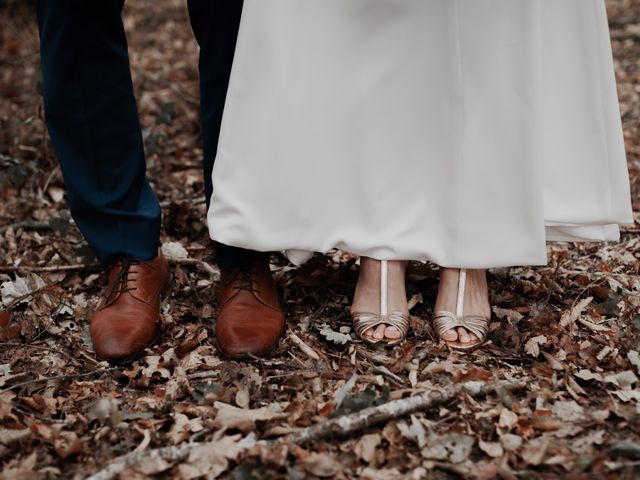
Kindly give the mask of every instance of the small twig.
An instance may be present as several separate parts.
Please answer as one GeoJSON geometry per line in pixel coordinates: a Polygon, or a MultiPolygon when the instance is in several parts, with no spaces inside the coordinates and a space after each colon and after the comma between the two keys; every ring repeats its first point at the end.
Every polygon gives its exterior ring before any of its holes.
{"type": "Polygon", "coordinates": [[[182,91],[178,86],[173,83],[169,85],[170,90],[179,98],[189,105],[199,107],[201,102],[196,98],[182,91]]]}
{"type": "Polygon", "coordinates": [[[58,419],[47,417],[43,415],[28,410],[15,404],[11,407],[27,417],[36,418],[41,421],[46,422],[57,424],[63,424],[67,423],[67,419],[58,419]]]}
{"type": "Polygon", "coordinates": [[[86,377],[104,373],[106,373],[119,369],[116,367],[113,368],[103,369],[83,373],[64,375],[34,379],[18,383],[2,390],[0,390],[0,394],[2,394],[12,390],[18,388],[32,384],[37,383],[52,381],[61,381],[74,379],[86,377]]]}
{"type": "Polygon", "coordinates": [[[220,277],[221,273],[219,269],[219,268],[211,266],[206,262],[202,261],[204,262],[201,262],[200,267],[206,272],[216,281],[220,280],[220,277]]]}
{"type": "Polygon", "coordinates": [[[43,291],[50,289],[54,284],[45,284],[45,285],[20,296],[14,299],[11,303],[4,307],[5,310],[10,312],[14,307],[22,302],[28,298],[33,296],[43,291]]]}
{"type": "Polygon", "coordinates": [[[10,225],[0,226],[0,234],[4,233],[11,228],[15,230],[20,228],[24,229],[33,230],[54,230],[55,228],[53,224],[49,221],[38,221],[28,220],[26,221],[18,222],[10,225]]]}
{"type": "Polygon", "coordinates": [[[46,180],[44,185],[42,189],[43,194],[47,191],[49,186],[55,175],[60,173],[60,167],[58,164],[50,173],[46,180]]]}
{"type": "MultiPolygon", "coordinates": [[[[99,264],[95,263],[93,264],[51,265],[47,266],[21,265],[14,266],[10,265],[0,265],[0,272],[5,273],[13,273],[22,271],[29,272],[61,272],[84,271],[101,271],[104,267],[99,264]]],[[[200,267],[215,279],[220,277],[220,270],[201,260],[190,258],[181,259],[169,258],[168,263],[172,265],[183,265],[187,266],[191,265],[200,267]]]]}
{"type": "Polygon", "coordinates": [[[635,467],[640,466],[640,461],[633,461],[631,462],[624,462],[616,463],[608,465],[609,472],[610,471],[615,471],[632,467],[635,467]]]}
{"type": "Polygon", "coordinates": [[[372,367],[372,372],[380,374],[388,378],[401,386],[405,386],[407,381],[392,372],[387,368],[383,365],[376,365],[372,367]]]}
{"type": "Polygon", "coordinates": [[[319,361],[320,357],[314,349],[307,344],[294,333],[290,331],[289,335],[289,339],[304,353],[309,357],[314,360],[319,361]]]}
{"type": "Polygon", "coordinates": [[[561,275],[582,275],[605,278],[610,277],[637,278],[637,274],[631,274],[608,272],[596,272],[590,271],[574,270],[559,268],[542,267],[537,269],[539,271],[556,271],[561,275]]]}
{"type": "Polygon", "coordinates": [[[22,265],[15,266],[7,265],[0,265],[0,272],[7,273],[13,273],[21,271],[32,272],[58,272],[81,271],[97,271],[103,268],[100,264],[72,264],[70,265],[52,265],[44,266],[22,265]]]}
{"type": "MultiPolygon", "coordinates": [[[[192,205],[198,205],[206,203],[206,199],[204,196],[200,196],[202,197],[189,198],[182,201],[179,203],[184,203],[192,205]]],[[[176,202],[170,201],[163,201],[159,203],[159,204],[161,208],[167,208],[172,205],[171,204],[176,202]]]]}
{"type": "Polygon", "coordinates": [[[29,343],[9,342],[3,342],[5,343],[0,343],[0,345],[11,347],[22,348],[33,349],[51,352],[64,355],[65,357],[74,362],[80,362],[79,359],[63,351],[59,348],[56,348],[44,345],[34,344],[29,343]]]}
{"type": "Polygon", "coordinates": [[[198,380],[214,378],[219,377],[220,373],[219,370],[205,370],[207,371],[195,372],[191,374],[188,374],[188,379],[191,380],[198,380]]]}

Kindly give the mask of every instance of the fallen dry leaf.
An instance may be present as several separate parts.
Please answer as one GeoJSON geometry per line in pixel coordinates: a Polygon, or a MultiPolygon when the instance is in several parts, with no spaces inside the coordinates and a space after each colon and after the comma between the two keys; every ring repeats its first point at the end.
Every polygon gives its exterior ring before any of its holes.
{"type": "Polygon", "coordinates": [[[12,401],[15,396],[15,392],[10,391],[0,394],[0,420],[3,420],[11,415],[12,410],[13,406],[12,405],[12,401]]]}
{"type": "Polygon", "coordinates": [[[380,444],[382,440],[381,436],[377,433],[370,434],[364,435],[359,439],[354,448],[354,451],[358,457],[362,460],[367,463],[372,463],[375,457],[375,450],[380,444]]]}
{"type": "Polygon", "coordinates": [[[627,353],[627,357],[633,366],[635,366],[638,373],[639,375],[640,373],[640,355],[637,351],[631,350],[627,353]]]}
{"type": "Polygon", "coordinates": [[[491,457],[494,458],[502,457],[504,455],[504,451],[503,447],[500,442],[484,442],[483,440],[479,440],[478,447],[484,452],[491,457]]]}
{"type": "Polygon", "coordinates": [[[506,430],[510,430],[517,424],[518,420],[518,416],[513,412],[505,408],[503,408],[500,413],[498,425],[506,430]]]}
{"type": "Polygon", "coordinates": [[[277,419],[284,419],[288,417],[288,413],[282,412],[286,404],[271,403],[268,406],[256,409],[244,409],[220,402],[215,402],[214,407],[218,410],[214,422],[215,428],[228,429],[236,428],[244,433],[247,433],[254,430],[256,422],[261,421],[269,421],[277,419]]]}
{"type": "Polygon", "coordinates": [[[545,438],[536,438],[525,444],[520,454],[520,455],[525,462],[530,465],[535,466],[542,464],[549,446],[549,440],[545,438]]]}
{"type": "MultiPolygon", "coordinates": [[[[374,469],[370,467],[366,467],[362,472],[359,477],[363,480],[403,480],[407,477],[401,473],[398,469],[385,468],[381,469],[374,469]]],[[[423,477],[418,476],[414,478],[421,478],[423,477]]],[[[413,478],[415,477],[408,477],[413,478]]]]}
{"type": "Polygon", "coordinates": [[[475,443],[475,439],[470,436],[458,434],[449,434],[442,436],[433,436],[428,439],[428,444],[422,451],[422,456],[428,459],[444,461],[450,462],[456,464],[461,463],[466,460],[469,456],[475,443]]]}
{"type": "Polygon", "coordinates": [[[545,345],[547,342],[547,337],[544,335],[539,335],[529,339],[525,344],[524,351],[528,354],[535,357],[539,356],[540,352],[540,345],[545,345]]]}
{"type": "Polygon", "coordinates": [[[173,444],[178,444],[188,439],[191,434],[199,432],[203,430],[202,420],[198,417],[192,418],[187,417],[187,415],[179,413],[172,414],[174,423],[168,433],[169,438],[173,444]]]}
{"type": "Polygon", "coordinates": [[[569,311],[563,314],[560,321],[560,325],[564,328],[568,327],[574,324],[577,320],[591,303],[594,297],[589,297],[581,300],[569,311]]]}
{"type": "Polygon", "coordinates": [[[188,457],[187,461],[179,465],[178,468],[181,478],[187,480],[204,477],[209,478],[216,478],[228,469],[229,461],[236,461],[241,452],[252,445],[252,441],[244,442],[239,434],[232,436],[226,436],[216,441],[210,442],[192,449],[188,457]]]}
{"type": "Polygon", "coordinates": [[[638,382],[638,377],[631,371],[626,370],[622,372],[610,374],[604,376],[604,382],[607,383],[613,384],[620,388],[628,389],[638,382]]]}
{"type": "Polygon", "coordinates": [[[302,464],[306,472],[312,475],[323,478],[330,478],[335,476],[340,470],[341,464],[331,456],[323,453],[313,453],[303,460],[302,464]]]}
{"type": "Polygon", "coordinates": [[[21,327],[18,323],[12,322],[12,316],[11,312],[4,311],[0,311],[0,342],[7,342],[13,340],[17,338],[21,331],[21,327]]]}
{"type": "Polygon", "coordinates": [[[63,459],[65,459],[73,455],[82,453],[84,449],[80,440],[75,432],[63,432],[56,434],[54,441],[54,448],[57,454],[63,459]]]}

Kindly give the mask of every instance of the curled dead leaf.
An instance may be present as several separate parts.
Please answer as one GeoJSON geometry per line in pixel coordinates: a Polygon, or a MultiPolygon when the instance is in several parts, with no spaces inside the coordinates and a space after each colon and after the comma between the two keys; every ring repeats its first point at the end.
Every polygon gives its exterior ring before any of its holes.
{"type": "Polygon", "coordinates": [[[203,425],[200,417],[190,418],[186,415],[181,413],[173,413],[172,415],[174,423],[168,433],[168,435],[173,444],[178,444],[188,439],[192,433],[196,433],[203,430],[203,425]]]}
{"type": "Polygon", "coordinates": [[[79,454],[84,451],[83,447],[78,437],[75,432],[61,432],[54,438],[54,448],[57,454],[63,459],[65,459],[75,454],[79,454]]]}
{"type": "Polygon", "coordinates": [[[574,324],[576,321],[589,305],[592,301],[594,297],[589,297],[581,300],[569,311],[563,314],[560,321],[560,325],[564,328],[566,328],[574,324]]]}
{"type": "Polygon", "coordinates": [[[328,341],[339,345],[343,345],[347,343],[352,340],[351,335],[346,334],[332,330],[331,327],[325,324],[322,327],[319,333],[328,341]]]}
{"type": "Polygon", "coordinates": [[[524,348],[525,352],[530,355],[535,357],[539,356],[540,352],[540,345],[545,345],[547,342],[547,337],[544,335],[540,335],[531,338],[525,343],[524,348]]]}

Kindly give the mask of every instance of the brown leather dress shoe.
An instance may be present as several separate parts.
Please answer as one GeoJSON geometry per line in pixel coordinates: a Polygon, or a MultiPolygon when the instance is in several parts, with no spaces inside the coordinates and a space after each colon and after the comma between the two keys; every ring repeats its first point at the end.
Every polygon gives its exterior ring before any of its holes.
{"type": "Polygon", "coordinates": [[[275,346],[285,330],[285,318],[277,288],[270,271],[268,261],[258,260],[237,268],[223,271],[221,281],[219,294],[220,310],[215,329],[217,343],[222,354],[229,358],[237,359],[266,354],[275,346]]]}
{"type": "Polygon", "coordinates": [[[171,276],[168,264],[160,249],[155,259],[139,262],[123,260],[113,265],[108,272],[109,282],[102,302],[91,321],[91,336],[96,353],[100,358],[113,362],[124,362],[137,356],[157,338],[160,329],[159,317],[161,299],[168,290],[171,283],[171,276]]]}

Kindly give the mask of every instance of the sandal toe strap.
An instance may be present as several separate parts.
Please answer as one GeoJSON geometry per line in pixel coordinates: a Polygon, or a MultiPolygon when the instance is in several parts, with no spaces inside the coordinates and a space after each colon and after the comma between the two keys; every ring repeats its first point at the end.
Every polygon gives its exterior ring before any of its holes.
{"type": "Polygon", "coordinates": [[[489,330],[489,319],[482,316],[476,315],[469,315],[471,316],[466,316],[461,319],[462,327],[475,334],[476,336],[481,342],[485,340],[488,334],[489,330]]]}
{"type": "Polygon", "coordinates": [[[395,311],[385,315],[363,312],[354,312],[352,315],[354,328],[358,336],[362,338],[365,332],[370,329],[383,324],[397,328],[400,332],[403,339],[407,335],[409,328],[409,315],[405,313],[395,311]]]}
{"type": "Polygon", "coordinates": [[[450,312],[444,311],[435,312],[433,321],[435,331],[438,337],[442,338],[445,332],[461,326],[477,336],[480,341],[484,341],[487,336],[489,329],[489,320],[483,316],[475,315],[471,315],[459,317],[450,312]]]}
{"type": "Polygon", "coordinates": [[[409,315],[406,313],[394,311],[383,317],[384,321],[382,323],[388,324],[386,325],[397,328],[400,331],[402,338],[405,338],[408,332],[409,328],[409,315]]]}

